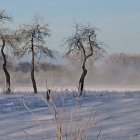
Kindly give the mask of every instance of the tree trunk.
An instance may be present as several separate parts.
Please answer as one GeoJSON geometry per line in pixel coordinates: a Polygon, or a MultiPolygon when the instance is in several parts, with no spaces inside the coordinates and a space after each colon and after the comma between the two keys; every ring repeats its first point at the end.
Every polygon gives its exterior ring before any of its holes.
{"type": "Polygon", "coordinates": [[[83,94],[84,87],[84,83],[85,77],[87,73],[87,71],[85,67],[85,65],[82,66],[83,71],[79,81],[79,89],[78,87],[79,92],[79,96],[82,96],[83,94]]]}
{"type": "Polygon", "coordinates": [[[35,56],[34,51],[33,38],[32,36],[31,43],[32,47],[31,45],[32,55],[32,60],[31,73],[31,78],[34,91],[34,93],[37,93],[37,88],[35,79],[34,74],[34,56],[35,58],[34,54],[35,56]]]}
{"type": "Polygon", "coordinates": [[[4,63],[3,64],[3,70],[5,74],[6,80],[6,93],[10,93],[11,92],[10,81],[10,75],[7,69],[7,64],[6,55],[4,53],[5,41],[3,41],[3,46],[2,44],[1,52],[3,59],[4,63]]]}

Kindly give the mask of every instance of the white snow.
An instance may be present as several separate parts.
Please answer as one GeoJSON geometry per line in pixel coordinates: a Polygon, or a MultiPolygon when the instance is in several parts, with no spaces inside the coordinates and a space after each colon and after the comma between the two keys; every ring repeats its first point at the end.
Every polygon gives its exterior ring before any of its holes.
{"type": "MultiPolygon", "coordinates": [[[[96,139],[105,140],[140,140],[140,91],[126,92],[92,92],[88,91],[83,98],[74,97],[74,93],[54,93],[53,96],[56,105],[57,111],[61,118],[58,123],[63,125],[62,132],[64,136],[64,140],[66,139],[66,133],[69,137],[68,140],[72,140],[69,135],[75,135],[74,133],[78,131],[83,135],[85,131],[85,140],[98,140],[96,139]],[[89,126],[89,129],[85,128],[89,126]]],[[[45,100],[46,94],[42,93],[36,95],[31,93],[29,94],[21,92],[10,95],[6,95],[2,94],[0,96],[0,140],[57,140],[56,135],[56,122],[53,114],[50,109],[49,105],[53,105],[45,100]],[[25,104],[27,107],[26,109],[25,104]]]]}

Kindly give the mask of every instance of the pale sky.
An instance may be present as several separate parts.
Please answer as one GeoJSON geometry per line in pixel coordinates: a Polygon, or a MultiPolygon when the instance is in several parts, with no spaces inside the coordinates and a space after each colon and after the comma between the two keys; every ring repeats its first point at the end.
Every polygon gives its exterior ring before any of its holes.
{"type": "Polygon", "coordinates": [[[51,32],[51,36],[49,40],[49,44],[53,49],[57,49],[59,51],[64,51],[59,47],[62,39],[70,35],[72,31],[72,25],[75,23],[87,24],[89,23],[99,29],[98,34],[98,39],[102,41],[110,48],[106,50],[110,53],[117,52],[136,53],[140,53],[140,0],[0,0],[0,10],[5,9],[10,15],[14,17],[14,26],[23,23],[29,23],[34,15],[38,13],[46,19],[50,26],[51,32]]]}

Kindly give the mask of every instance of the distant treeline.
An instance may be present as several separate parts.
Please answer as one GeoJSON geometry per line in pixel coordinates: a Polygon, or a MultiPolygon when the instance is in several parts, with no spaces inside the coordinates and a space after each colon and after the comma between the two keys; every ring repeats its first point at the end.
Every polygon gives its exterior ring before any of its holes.
{"type": "MultiPolygon", "coordinates": [[[[140,73],[139,75],[140,67],[140,55],[133,55],[121,53],[117,53],[119,54],[106,55],[103,59],[100,59],[93,64],[91,67],[91,65],[87,66],[90,67],[89,72],[87,75],[86,81],[86,85],[89,86],[138,86],[140,83],[140,73]]],[[[45,81],[48,75],[49,75],[48,82],[51,86],[54,82],[56,86],[57,85],[62,86],[62,85],[67,86],[73,86],[77,84],[77,80],[80,76],[81,72],[81,68],[79,64],[75,61],[69,60],[70,66],[69,68],[68,65],[62,65],[42,62],[38,63],[36,61],[36,65],[35,69],[36,73],[37,81],[43,85],[45,85],[45,81]]],[[[8,66],[12,76],[14,77],[14,84],[26,84],[30,83],[30,72],[31,66],[30,62],[22,62],[16,63],[10,59],[12,61],[9,61],[8,66]]],[[[0,83],[2,84],[4,80],[3,79],[4,77],[0,76],[0,83]]],[[[2,66],[2,60],[0,57],[0,66],[2,66]]],[[[0,72],[1,76],[2,75],[2,70],[0,72]]]]}
{"type": "MultiPolygon", "coordinates": [[[[14,60],[10,59],[9,60],[7,63],[7,66],[10,71],[16,72],[21,71],[25,73],[30,71],[31,67],[31,63],[26,61],[21,62],[23,61],[21,61],[17,63],[14,62],[14,60]]],[[[64,68],[64,66],[62,65],[50,63],[46,62],[47,63],[43,62],[36,62],[35,71],[38,72],[39,70],[48,71],[57,69],[58,71],[63,69],[61,68],[64,68]]],[[[1,68],[2,66],[3,61],[1,57],[0,58],[0,64],[1,68]]]]}

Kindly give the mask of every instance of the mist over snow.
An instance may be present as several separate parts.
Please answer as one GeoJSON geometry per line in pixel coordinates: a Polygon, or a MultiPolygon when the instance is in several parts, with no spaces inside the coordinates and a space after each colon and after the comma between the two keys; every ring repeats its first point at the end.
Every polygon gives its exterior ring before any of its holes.
{"type": "MultiPolygon", "coordinates": [[[[128,54],[118,53],[119,54],[115,54],[107,55],[99,59],[94,63],[93,64],[90,60],[87,64],[88,73],[86,78],[85,81],[85,89],[93,89],[116,88],[135,88],[135,89],[139,88],[140,82],[140,77],[139,73],[140,69],[140,55],[132,55],[128,54]]],[[[61,87],[77,89],[79,79],[82,72],[81,65],[81,64],[77,59],[62,57],[58,54],[54,60],[48,61],[44,59],[40,62],[36,61],[35,64],[35,76],[37,84],[40,88],[46,87],[46,82],[47,80],[47,85],[49,88],[56,87],[61,87]]],[[[17,60],[10,57],[8,60],[8,68],[10,72],[11,76],[12,87],[20,87],[22,84],[22,87],[31,87],[32,85],[30,77],[30,67],[31,69],[30,61],[22,61],[17,63],[15,60],[17,60]]],[[[5,79],[4,74],[2,70],[0,70],[0,83],[1,87],[4,87],[4,83],[5,79]]],[[[2,58],[0,58],[0,65],[2,68],[2,58]]]]}

